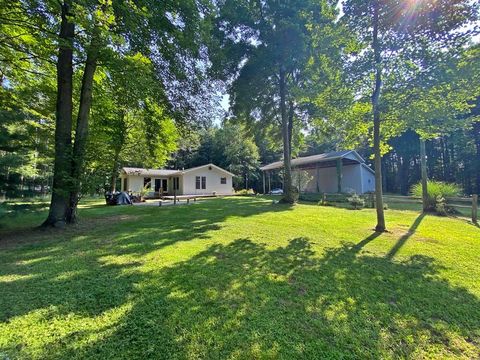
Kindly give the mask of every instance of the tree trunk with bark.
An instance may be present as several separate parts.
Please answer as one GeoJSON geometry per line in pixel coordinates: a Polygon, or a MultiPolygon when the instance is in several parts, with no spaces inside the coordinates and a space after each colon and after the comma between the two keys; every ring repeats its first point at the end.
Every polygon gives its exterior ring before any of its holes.
{"type": "Polygon", "coordinates": [[[96,70],[99,51],[98,36],[98,30],[94,30],[89,48],[87,52],[87,57],[82,80],[79,110],[77,120],[73,150],[72,165],[72,178],[73,182],[69,200],[69,206],[67,210],[66,219],[68,223],[73,223],[76,219],[76,215],[77,205],[80,197],[81,183],[81,179],[83,171],[85,154],[88,135],[88,123],[90,111],[92,103],[93,79],[96,70]]]}
{"type": "Polygon", "coordinates": [[[426,153],[426,149],[425,140],[420,137],[420,155],[421,175],[422,197],[423,211],[426,212],[432,210],[428,200],[428,187],[427,168],[426,153]]]}
{"type": "Polygon", "coordinates": [[[384,212],[382,181],[382,164],[380,144],[380,121],[381,123],[379,103],[382,81],[381,74],[382,70],[380,46],[378,38],[379,12],[379,4],[376,0],[373,11],[373,36],[372,45],[374,52],[375,78],[375,85],[371,100],[373,113],[373,121],[374,125],[373,129],[374,145],[375,182],[375,196],[376,204],[377,224],[374,231],[381,232],[386,231],[386,226],[384,212]]]}
{"type": "Polygon", "coordinates": [[[401,161],[398,180],[400,184],[400,191],[402,195],[408,195],[409,187],[408,181],[409,179],[409,174],[410,162],[406,155],[404,155],[401,159],[401,161]]]}
{"type": "MultiPolygon", "coordinates": [[[[125,141],[126,126],[125,123],[126,111],[122,108],[119,113],[120,118],[122,126],[118,130],[118,137],[112,145],[114,152],[114,160],[112,165],[112,169],[110,177],[110,191],[115,193],[116,189],[116,180],[118,175],[120,162],[120,154],[124,147],[125,141]]],[[[126,192],[129,189],[125,189],[126,192]]]]}
{"type": "MultiPolygon", "coordinates": [[[[116,191],[116,182],[119,169],[119,161],[121,148],[117,147],[116,149],[115,147],[114,160],[112,165],[112,169],[110,177],[110,185],[109,189],[112,194],[116,191]]],[[[126,192],[129,189],[125,189],[126,192]]]]}
{"type": "Polygon", "coordinates": [[[279,84],[280,90],[280,105],[281,109],[282,131],[283,146],[284,164],[284,193],[282,201],[286,203],[294,204],[295,198],[293,192],[291,173],[291,155],[290,148],[291,148],[289,132],[289,124],[287,111],[286,98],[286,71],[282,65],[280,68],[279,84]]]}
{"type": "Polygon", "coordinates": [[[59,50],[57,62],[57,88],[56,111],[55,138],[55,153],[54,170],[51,202],[48,216],[42,226],[50,226],[63,227],[66,222],[66,215],[69,204],[69,195],[71,188],[71,178],[72,150],[71,146],[72,116],[73,106],[72,102],[73,86],[73,50],[74,24],[71,20],[71,1],[65,0],[61,5],[61,22],[59,38],[59,50]]]}
{"type": "Polygon", "coordinates": [[[294,106],[293,101],[289,101],[288,121],[288,134],[289,148],[290,156],[292,156],[292,143],[294,115],[294,106]]]}
{"type": "Polygon", "coordinates": [[[480,121],[478,121],[474,123],[473,127],[475,143],[476,152],[475,175],[475,180],[476,184],[475,188],[476,194],[480,194],[480,121]]]}

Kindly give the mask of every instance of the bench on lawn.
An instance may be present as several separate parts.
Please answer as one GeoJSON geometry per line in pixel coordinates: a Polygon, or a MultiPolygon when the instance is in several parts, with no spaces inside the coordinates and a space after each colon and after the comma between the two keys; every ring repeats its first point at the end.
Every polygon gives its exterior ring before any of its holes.
{"type": "MultiPolygon", "coordinates": [[[[174,201],[174,205],[177,201],[179,202],[183,200],[186,200],[188,205],[190,201],[192,198],[195,203],[198,198],[206,198],[211,197],[215,197],[217,196],[212,194],[210,195],[206,194],[208,195],[188,195],[168,196],[163,196],[162,200],[172,200],[174,201]]],[[[162,201],[160,201],[159,204],[160,207],[162,205],[162,201]]]]}

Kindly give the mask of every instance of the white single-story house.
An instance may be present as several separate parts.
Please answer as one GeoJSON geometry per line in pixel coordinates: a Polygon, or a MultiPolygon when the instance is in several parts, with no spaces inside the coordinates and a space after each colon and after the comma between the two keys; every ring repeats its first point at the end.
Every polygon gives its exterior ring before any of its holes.
{"type": "MultiPolygon", "coordinates": [[[[319,193],[332,193],[353,192],[360,194],[375,191],[375,172],[366,164],[364,159],[354,150],[346,151],[333,152],[297,158],[291,160],[292,172],[299,171],[306,171],[311,179],[301,190],[302,192],[319,193]]],[[[279,161],[260,167],[263,172],[263,182],[264,192],[270,192],[271,183],[270,179],[272,172],[283,169],[283,161],[279,161]]]]}
{"type": "Polygon", "coordinates": [[[213,164],[208,164],[201,166],[183,170],[151,169],[125,167],[121,169],[119,178],[121,179],[121,190],[138,193],[145,188],[151,189],[149,196],[172,195],[210,195],[214,194],[221,195],[229,195],[234,193],[232,181],[233,174],[213,164]]]}

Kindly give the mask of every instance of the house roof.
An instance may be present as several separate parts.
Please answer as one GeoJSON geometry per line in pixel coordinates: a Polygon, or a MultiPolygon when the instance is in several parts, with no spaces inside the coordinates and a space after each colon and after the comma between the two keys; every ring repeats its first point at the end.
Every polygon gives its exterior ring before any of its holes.
{"type": "Polygon", "coordinates": [[[164,176],[181,175],[197,170],[207,167],[211,167],[216,169],[219,171],[229,175],[234,176],[235,175],[222,168],[211,163],[204,165],[200,166],[183,170],[154,169],[150,169],[129,167],[123,167],[122,170],[126,175],[141,176],[160,176],[158,177],[164,176]]]}
{"type": "Polygon", "coordinates": [[[375,172],[370,166],[365,163],[360,164],[366,169],[372,173],[373,174],[375,174],[375,172]]]}
{"type": "MultiPolygon", "coordinates": [[[[291,160],[291,166],[297,166],[306,164],[323,162],[341,159],[349,157],[349,158],[353,157],[360,163],[365,163],[365,160],[354,150],[345,150],[341,151],[325,153],[304,157],[299,157],[291,160]]],[[[260,170],[264,171],[269,170],[277,169],[283,167],[283,161],[277,161],[260,167],[260,170]]]]}
{"type": "Polygon", "coordinates": [[[229,175],[234,176],[234,174],[222,168],[211,163],[208,164],[196,167],[183,170],[181,173],[186,173],[198,170],[203,168],[210,167],[217,169],[219,171],[229,175]]]}
{"type": "Polygon", "coordinates": [[[134,167],[123,167],[122,170],[125,174],[129,175],[144,176],[169,176],[179,172],[179,170],[156,169],[134,168],[136,167],[134,167]]]}

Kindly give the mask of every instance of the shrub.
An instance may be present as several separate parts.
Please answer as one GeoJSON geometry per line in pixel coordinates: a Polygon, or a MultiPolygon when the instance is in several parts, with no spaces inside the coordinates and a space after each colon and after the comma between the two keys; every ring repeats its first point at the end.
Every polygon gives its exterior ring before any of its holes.
{"type": "Polygon", "coordinates": [[[255,193],[253,189],[240,189],[242,190],[238,190],[234,193],[237,195],[254,195],[255,193]]]}
{"type": "Polygon", "coordinates": [[[445,216],[447,215],[449,211],[448,207],[445,202],[443,198],[441,198],[441,200],[436,203],[435,207],[435,211],[438,215],[445,216]]]}
{"type": "MultiPolygon", "coordinates": [[[[427,201],[427,210],[438,212],[440,214],[446,214],[447,210],[445,203],[445,197],[453,196],[457,196],[461,191],[460,187],[456,184],[437,181],[427,181],[427,190],[428,194],[427,201]]],[[[422,188],[421,181],[412,187],[412,194],[419,197],[422,197],[422,188]]]]}
{"type": "Polygon", "coordinates": [[[334,204],[330,202],[321,200],[321,201],[318,202],[317,205],[322,206],[334,206],[334,204]]]}
{"type": "Polygon", "coordinates": [[[152,190],[148,187],[146,186],[142,188],[139,193],[141,197],[144,197],[152,190]]]}
{"type": "Polygon", "coordinates": [[[351,195],[353,196],[347,198],[349,204],[353,206],[355,210],[363,208],[365,206],[365,202],[363,198],[362,198],[356,194],[351,195]]]}

